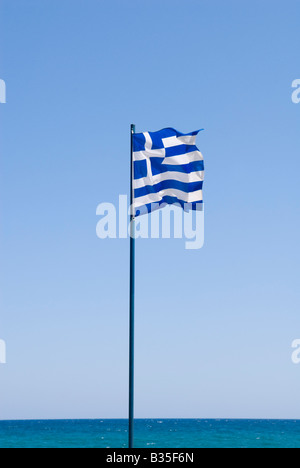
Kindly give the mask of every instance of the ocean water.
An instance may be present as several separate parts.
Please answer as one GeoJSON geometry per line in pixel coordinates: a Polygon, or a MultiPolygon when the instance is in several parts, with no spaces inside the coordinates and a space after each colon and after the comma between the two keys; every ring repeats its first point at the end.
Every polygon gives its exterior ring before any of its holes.
{"type": "MultiPolygon", "coordinates": [[[[300,421],[296,420],[226,420],[192,419],[137,419],[135,423],[135,448],[163,448],[300,448],[300,421]]],[[[128,435],[127,421],[114,419],[110,420],[105,419],[101,420],[46,420],[24,421],[0,421],[0,448],[126,448],[128,435]]]]}

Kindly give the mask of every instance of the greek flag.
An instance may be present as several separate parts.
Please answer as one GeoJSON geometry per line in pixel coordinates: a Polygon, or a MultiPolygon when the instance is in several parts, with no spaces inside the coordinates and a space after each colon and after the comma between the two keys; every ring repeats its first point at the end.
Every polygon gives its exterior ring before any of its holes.
{"type": "Polygon", "coordinates": [[[176,204],[187,210],[197,210],[202,209],[203,201],[204,161],[201,153],[195,144],[197,135],[201,130],[186,134],[183,134],[172,128],[167,128],[157,132],[133,133],[133,180],[134,200],[133,213],[137,216],[148,213],[169,204],[176,204]]]}

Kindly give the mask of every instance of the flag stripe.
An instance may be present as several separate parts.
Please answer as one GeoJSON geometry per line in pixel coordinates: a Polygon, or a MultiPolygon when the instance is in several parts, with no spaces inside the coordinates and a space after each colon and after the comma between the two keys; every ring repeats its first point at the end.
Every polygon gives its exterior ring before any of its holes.
{"type": "Polygon", "coordinates": [[[163,163],[169,164],[170,165],[180,165],[178,166],[186,165],[192,162],[201,161],[203,161],[203,157],[201,153],[199,151],[195,151],[187,154],[177,155],[178,156],[173,156],[166,158],[165,159],[163,163]]]}
{"type": "Polygon", "coordinates": [[[134,194],[135,198],[139,198],[151,193],[157,193],[169,189],[175,189],[186,193],[190,193],[202,190],[203,185],[203,181],[200,181],[191,183],[187,183],[176,180],[169,180],[171,179],[162,181],[157,184],[149,186],[145,186],[134,190],[134,194]]]}
{"type": "Polygon", "coordinates": [[[189,203],[184,202],[176,197],[166,196],[164,196],[160,202],[150,203],[136,208],[136,213],[137,215],[148,214],[157,210],[169,204],[173,204],[177,205],[182,208],[186,211],[192,210],[203,211],[203,205],[204,207],[203,201],[200,201],[189,203]]]}
{"type": "Polygon", "coordinates": [[[186,135],[187,136],[182,136],[180,137],[174,136],[166,138],[165,138],[162,140],[165,148],[167,148],[182,145],[182,144],[189,145],[195,145],[196,140],[196,136],[186,135]]]}
{"type": "MultiPolygon", "coordinates": [[[[152,179],[147,180],[147,185],[151,184],[155,185],[161,182],[166,180],[175,179],[179,181],[187,184],[195,182],[199,182],[199,180],[204,181],[204,171],[194,172],[188,174],[181,172],[174,172],[175,169],[173,169],[173,172],[168,172],[156,175],[151,178],[152,179]]],[[[145,186],[145,181],[144,177],[134,181],[134,189],[138,189],[145,186]]]]}
{"type": "Polygon", "coordinates": [[[194,145],[187,145],[182,144],[175,146],[166,148],[165,151],[166,157],[178,156],[187,154],[198,151],[198,148],[194,145]]]}
{"type": "Polygon", "coordinates": [[[168,172],[172,172],[190,174],[194,172],[198,173],[204,171],[204,163],[203,159],[180,165],[174,164],[168,164],[169,160],[164,161],[162,162],[161,158],[150,158],[152,167],[152,174],[155,175],[164,173],[168,172]]]}
{"type": "Polygon", "coordinates": [[[185,203],[199,202],[203,200],[203,194],[202,190],[196,192],[190,193],[183,192],[179,190],[173,189],[167,189],[159,193],[152,193],[135,199],[134,203],[134,207],[137,208],[150,203],[156,202],[160,202],[163,198],[163,197],[168,196],[177,198],[185,203]]]}

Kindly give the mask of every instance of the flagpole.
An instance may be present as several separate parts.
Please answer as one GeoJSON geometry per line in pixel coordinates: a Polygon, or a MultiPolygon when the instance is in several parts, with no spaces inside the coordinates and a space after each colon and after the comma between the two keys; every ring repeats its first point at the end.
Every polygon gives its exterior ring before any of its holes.
{"type": "MultiPolygon", "coordinates": [[[[134,431],[134,323],[135,301],[135,216],[133,211],[131,211],[130,216],[130,309],[129,332],[129,438],[128,447],[133,449],[134,431]]],[[[133,175],[133,135],[135,132],[135,125],[131,124],[131,161],[130,168],[131,166],[130,177],[130,207],[132,208],[134,200],[133,175]]]]}

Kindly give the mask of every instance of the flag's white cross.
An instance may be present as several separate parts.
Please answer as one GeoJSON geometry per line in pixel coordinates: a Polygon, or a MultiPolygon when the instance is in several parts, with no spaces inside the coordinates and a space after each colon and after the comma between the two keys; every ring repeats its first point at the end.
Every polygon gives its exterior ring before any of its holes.
{"type": "MultiPolygon", "coordinates": [[[[147,131],[144,135],[146,140],[145,147],[145,151],[153,157],[158,157],[164,159],[165,159],[165,148],[152,150],[153,143],[150,135],[147,131]]],[[[150,157],[146,157],[147,171],[147,177],[145,177],[144,181],[144,185],[154,185],[151,162],[150,157]]]]}

